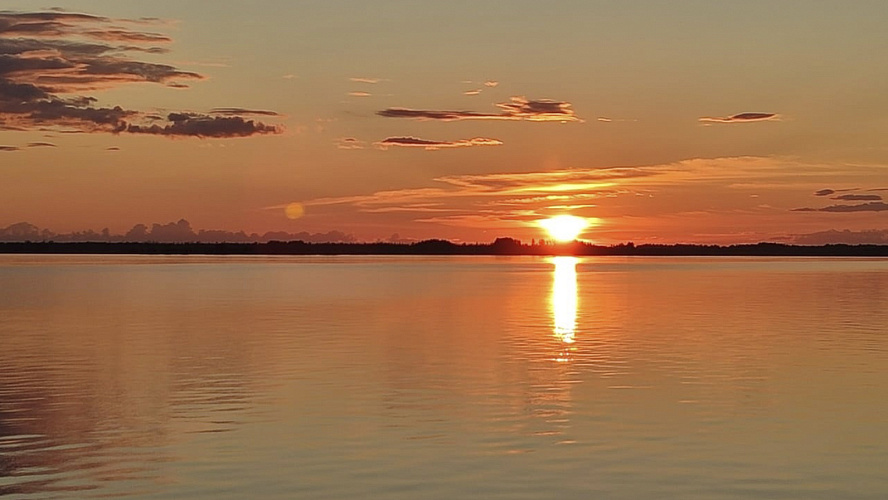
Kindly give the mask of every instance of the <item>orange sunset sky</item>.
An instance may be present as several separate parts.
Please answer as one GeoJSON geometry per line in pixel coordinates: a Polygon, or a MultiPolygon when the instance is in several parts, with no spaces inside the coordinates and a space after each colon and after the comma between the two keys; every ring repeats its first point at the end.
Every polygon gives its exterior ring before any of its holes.
{"type": "Polygon", "coordinates": [[[440,2],[252,1],[83,1],[62,1],[38,10],[32,1],[6,1],[0,14],[0,228],[24,221],[60,233],[90,229],[123,234],[135,225],[188,220],[193,228],[251,232],[342,232],[362,241],[439,238],[482,243],[503,235],[528,240],[545,236],[535,221],[564,213],[590,219],[582,238],[597,243],[642,242],[737,243],[767,241],[801,243],[888,241],[888,64],[888,3],[881,1],[559,1],[440,2]]]}

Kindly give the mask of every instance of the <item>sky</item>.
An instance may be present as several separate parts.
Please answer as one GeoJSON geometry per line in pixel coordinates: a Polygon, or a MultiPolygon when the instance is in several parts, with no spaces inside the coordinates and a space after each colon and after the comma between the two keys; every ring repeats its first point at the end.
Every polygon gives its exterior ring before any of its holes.
{"type": "Polygon", "coordinates": [[[137,224],[165,224],[184,219],[194,228],[228,231],[344,234],[358,241],[448,239],[457,242],[489,242],[497,237],[546,238],[538,220],[565,214],[588,218],[582,239],[596,243],[888,242],[888,64],[888,2],[860,1],[460,1],[59,1],[47,5],[13,0],[0,10],[0,228],[24,221],[60,233],[90,229],[124,234],[137,224]]]}

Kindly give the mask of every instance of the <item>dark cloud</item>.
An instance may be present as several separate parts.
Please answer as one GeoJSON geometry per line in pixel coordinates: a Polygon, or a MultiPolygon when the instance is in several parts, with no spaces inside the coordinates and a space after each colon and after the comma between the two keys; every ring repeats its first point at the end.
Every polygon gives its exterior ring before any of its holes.
{"type": "Polygon", "coordinates": [[[880,201],[883,198],[879,195],[857,194],[845,194],[843,195],[836,196],[830,199],[836,200],[849,201],[863,201],[876,200],[880,201]]]}
{"type": "Polygon", "coordinates": [[[851,205],[835,205],[819,208],[803,208],[793,209],[793,211],[814,212],[835,212],[839,213],[860,212],[878,212],[888,210],[888,204],[878,201],[877,202],[873,202],[851,205]]]}
{"type": "Polygon", "coordinates": [[[813,194],[816,196],[828,196],[834,194],[836,191],[832,189],[822,189],[817,191],[813,194]]]}
{"type": "Polygon", "coordinates": [[[501,109],[501,113],[483,113],[471,111],[421,110],[402,108],[390,108],[376,112],[379,116],[395,118],[409,118],[427,120],[454,121],[461,120],[515,120],[538,121],[582,121],[571,108],[571,104],[565,101],[541,100],[529,100],[520,96],[511,98],[510,102],[500,103],[495,105],[501,109]]]}
{"type": "Polygon", "coordinates": [[[56,144],[51,143],[47,142],[32,142],[27,144],[28,149],[29,148],[40,147],[57,147],[56,144]]]}
{"type": "Polygon", "coordinates": [[[211,116],[192,113],[172,113],[167,116],[170,123],[163,125],[154,124],[146,126],[130,124],[122,131],[135,134],[145,134],[169,136],[188,136],[206,138],[243,137],[261,134],[279,133],[278,127],[244,119],[239,116],[211,116]]]}
{"type": "Polygon", "coordinates": [[[20,149],[19,147],[13,146],[4,145],[0,145],[0,151],[7,152],[15,151],[19,151],[20,149]]]}
{"type": "Polygon", "coordinates": [[[265,110],[253,110],[241,108],[232,108],[213,108],[210,112],[210,114],[225,115],[225,116],[240,115],[248,115],[271,116],[281,116],[277,112],[265,110]]]}
{"type": "Polygon", "coordinates": [[[479,137],[464,140],[448,141],[438,141],[428,140],[412,137],[390,137],[373,144],[379,148],[386,149],[391,146],[421,148],[427,150],[435,150],[443,148],[453,148],[479,146],[498,145],[502,145],[502,141],[495,139],[479,137]]]}
{"type": "Polygon", "coordinates": [[[742,123],[764,121],[775,120],[779,120],[779,115],[774,113],[769,113],[747,112],[724,117],[702,117],[698,120],[702,122],[727,123],[742,123]]]}
{"type": "Polygon", "coordinates": [[[277,116],[275,112],[232,108],[216,108],[208,114],[192,113],[171,113],[165,118],[118,106],[97,106],[97,99],[79,94],[84,91],[113,88],[129,83],[153,83],[175,88],[187,87],[183,81],[204,79],[203,75],[164,64],[145,62],[132,58],[131,52],[163,53],[166,49],[145,44],[163,44],[172,41],[167,35],[122,28],[118,24],[143,24],[154,21],[114,20],[99,16],[59,11],[37,12],[5,12],[0,12],[0,130],[52,130],[68,132],[147,133],[156,135],[206,137],[237,137],[281,132],[279,127],[245,119],[247,115],[277,116]]]}

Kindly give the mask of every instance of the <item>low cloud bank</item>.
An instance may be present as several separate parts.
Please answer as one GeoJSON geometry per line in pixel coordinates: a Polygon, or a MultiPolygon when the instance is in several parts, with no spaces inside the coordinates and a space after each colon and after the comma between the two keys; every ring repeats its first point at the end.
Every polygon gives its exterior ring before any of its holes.
{"type": "Polygon", "coordinates": [[[353,235],[334,230],[326,233],[314,233],[304,232],[290,233],[284,231],[248,234],[243,231],[233,232],[221,230],[194,230],[187,220],[182,219],[177,222],[171,222],[167,224],[153,224],[149,227],[143,224],[137,224],[125,234],[111,234],[107,228],[100,231],[88,230],[69,233],[57,233],[26,222],[17,223],[0,229],[0,241],[5,242],[44,241],[67,242],[112,242],[209,243],[229,242],[234,243],[264,243],[270,241],[301,241],[314,243],[357,242],[353,235]]]}

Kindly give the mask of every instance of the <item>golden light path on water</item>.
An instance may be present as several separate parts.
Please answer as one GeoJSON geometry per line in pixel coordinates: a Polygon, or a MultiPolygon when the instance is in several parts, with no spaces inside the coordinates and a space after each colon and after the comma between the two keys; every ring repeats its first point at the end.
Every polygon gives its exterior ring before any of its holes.
{"type": "Polygon", "coordinates": [[[569,344],[575,342],[575,338],[577,311],[578,306],[576,265],[578,261],[577,257],[559,256],[552,259],[554,265],[552,294],[551,295],[551,307],[554,323],[554,335],[564,343],[569,344]]]}

